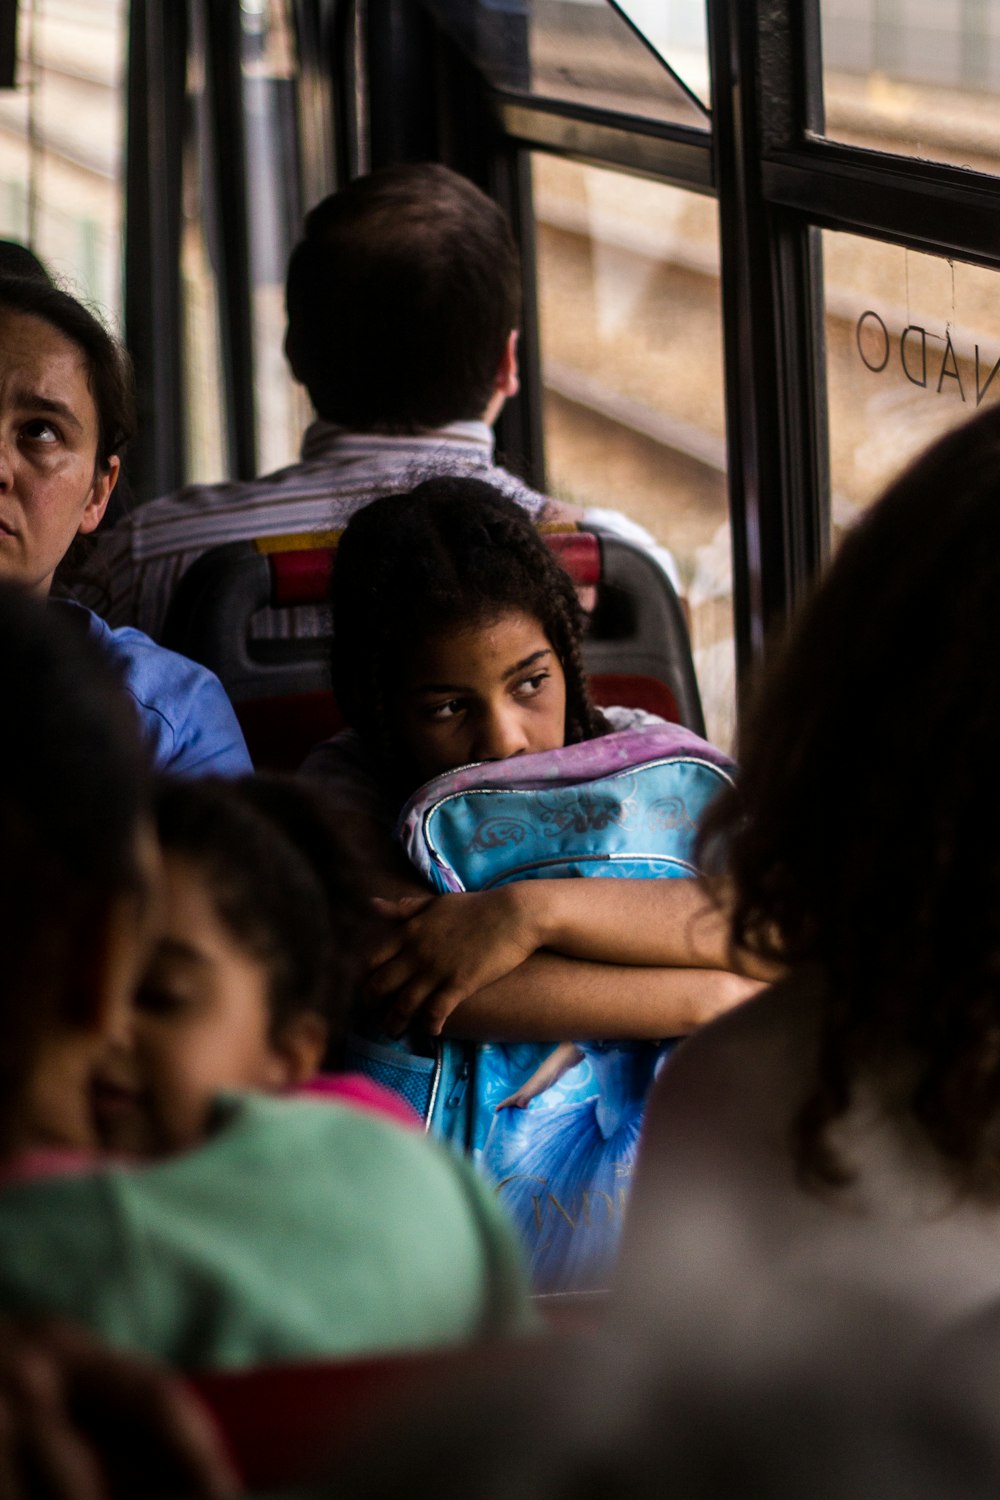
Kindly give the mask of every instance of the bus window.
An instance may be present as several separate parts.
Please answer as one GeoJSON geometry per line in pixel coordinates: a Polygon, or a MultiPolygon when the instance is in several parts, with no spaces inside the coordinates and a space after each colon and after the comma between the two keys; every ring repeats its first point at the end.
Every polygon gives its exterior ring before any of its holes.
{"type": "Polygon", "coordinates": [[[705,39],[704,0],[678,0],[664,8],[661,0],[633,0],[614,8],[602,0],[536,0],[478,7],[465,0],[432,0],[433,6],[456,39],[475,58],[492,83],[505,90],[667,123],[707,128],[707,47],[705,39]],[[665,50],[677,47],[684,69],[665,50]]]}
{"type": "Polygon", "coordinates": [[[182,167],[181,280],[185,418],[185,476],[190,483],[209,483],[228,477],[228,437],[220,327],[218,227],[209,214],[217,200],[212,185],[211,112],[208,91],[204,16],[198,7],[187,61],[185,131],[182,167]]]}
{"type": "MultiPolygon", "coordinates": [[[[294,460],[311,411],[304,393],[293,381],[283,355],[285,267],[301,229],[296,108],[297,61],[291,0],[243,0],[239,8],[239,44],[244,178],[246,183],[248,252],[251,303],[245,314],[250,320],[253,356],[254,472],[270,472],[294,460]]],[[[206,86],[206,46],[200,11],[188,61],[188,137],[185,144],[182,247],[187,431],[187,476],[194,482],[207,482],[227,476],[232,457],[223,398],[225,389],[218,268],[222,263],[218,183],[213,181],[212,114],[206,86]]]]}
{"type": "Polygon", "coordinates": [[[1000,8],[994,3],[972,3],[967,0],[895,0],[891,6],[876,0],[821,0],[826,135],[836,140],[899,154],[989,171],[1000,171],[1000,126],[995,97],[1000,87],[1000,8]]]}
{"type": "Polygon", "coordinates": [[[647,527],[675,555],[691,611],[692,641],[710,739],[727,746],[732,739],[734,681],[730,549],[726,486],[717,216],[715,201],[683,190],[541,154],[532,160],[548,489],[581,505],[618,508],[647,527]]]}
{"type": "Polygon", "coordinates": [[[833,537],[936,435],[964,421],[983,402],[1000,400],[1000,282],[995,271],[857,236],[827,231],[823,235],[833,537]]]}
{"type": "Polygon", "coordinates": [[[311,410],[305,392],[292,379],[282,351],[285,327],[284,280],[289,255],[299,237],[303,215],[298,190],[295,81],[297,65],[291,0],[241,0],[242,72],[247,191],[250,208],[248,223],[253,306],[254,389],[258,472],[267,473],[297,459],[302,432],[310,420],[311,410]]]}
{"type": "Polygon", "coordinates": [[[94,302],[116,322],[122,310],[121,254],[124,105],[123,79],[127,14],[126,0],[32,0],[19,6],[17,89],[0,92],[0,236],[28,244],[53,274],[84,299],[94,302]]]}

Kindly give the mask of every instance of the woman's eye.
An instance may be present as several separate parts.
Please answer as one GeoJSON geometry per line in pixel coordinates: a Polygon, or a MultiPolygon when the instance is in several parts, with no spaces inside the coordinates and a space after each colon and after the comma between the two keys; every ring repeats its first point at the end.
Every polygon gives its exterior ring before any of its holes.
{"type": "Polygon", "coordinates": [[[25,424],[22,430],[25,437],[34,442],[49,443],[59,442],[59,433],[52,423],[44,419],[35,419],[25,424]]]}

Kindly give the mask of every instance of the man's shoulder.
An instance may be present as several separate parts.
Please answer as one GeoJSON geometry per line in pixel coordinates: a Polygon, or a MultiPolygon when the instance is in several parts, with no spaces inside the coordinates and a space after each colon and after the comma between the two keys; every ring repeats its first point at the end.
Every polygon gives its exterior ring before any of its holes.
{"type": "Polygon", "coordinates": [[[104,614],[113,624],[136,623],[159,638],[173,594],[186,570],[205,552],[225,544],[267,537],[312,535],[321,539],[344,529],[356,512],[381,496],[404,493],[429,478],[447,475],[475,478],[491,483],[539,523],[574,525],[582,513],[536,490],[493,460],[492,435],[483,424],[464,423],[408,437],[348,433],[316,423],[305,435],[302,460],[254,480],[192,485],[141,505],[100,538],[73,583],[74,596],[104,614]]]}
{"type": "Polygon", "coordinates": [[[192,485],[145,503],[116,525],[109,538],[127,534],[133,556],[138,560],[267,533],[277,519],[283,529],[292,530],[301,520],[301,529],[312,527],[316,516],[326,524],[328,507],[336,490],[332,465],[315,463],[295,463],[271,474],[251,480],[192,485]],[[304,510],[300,519],[290,513],[297,507],[304,510]]]}
{"type": "Polygon", "coordinates": [[[118,522],[106,541],[127,546],[136,562],[251,536],[343,528],[355,512],[383,494],[405,492],[431,476],[455,474],[481,478],[518,503],[535,518],[577,521],[583,513],[538,491],[503,466],[493,462],[489,444],[446,429],[408,440],[372,435],[335,434],[318,443],[306,435],[303,459],[258,478],[192,485],[144,503],[118,522]]]}

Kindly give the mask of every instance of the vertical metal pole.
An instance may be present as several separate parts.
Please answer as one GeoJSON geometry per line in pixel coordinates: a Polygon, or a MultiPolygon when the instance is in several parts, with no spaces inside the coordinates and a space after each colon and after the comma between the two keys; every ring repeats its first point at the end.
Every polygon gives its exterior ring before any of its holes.
{"type": "Polygon", "coordinates": [[[19,9],[18,0],[0,0],[0,89],[13,89],[16,85],[18,50],[17,38],[19,9]]]}
{"type": "MultiPolygon", "coordinates": [[[[339,128],[334,124],[337,84],[326,46],[326,34],[329,23],[326,6],[319,0],[293,0],[294,31],[298,66],[296,83],[297,127],[300,150],[299,169],[304,210],[309,208],[334,189],[337,178],[334,164],[339,146],[339,128]]],[[[301,224],[293,226],[297,240],[301,224]]]]}
{"type": "Polygon", "coordinates": [[[180,285],[181,156],[187,38],[186,7],[169,0],[132,0],[129,23],[126,129],[125,334],[138,377],[139,431],[128,453],[130,488],[137,499],[150,498],[178,487],[184,481],[184,441],[180,285]]]}
{"type": "Polygon", "coordinates": [[[543,392],[537,299],[537,271],[535,249],[535,223],[532,193],[530,156],[524,151],[512,151],[509,147],[497,153],[491,186],[493,193],[509,216],[520,253],[522,302],[520,338],[518,347],[521,391],[515,400],[506,404],[497,424],[498,457],[537,489],[544,490],[546,482],[544,443],[543,392]]]}
{"type": "Polygon", "coordinates": [[[764,649],[770,628],[781,620],[822,560],[826,531],[825,403],[818,247],[808,225],[769,206],[763,188],[763,151],[800,139],[808,119],[801,79],[817,76],[801,54],[806,36],[797,0],[709,0],[717,184],[719,196],[727,419],[737,661],[741,676],[764,649]]]}
{"type": "Polygon", "coordinates": [[[230,470],[235,477],[248,480],[257,473],[252,294],[250,263],[240,8],[230,0],[206,0],[207,78],[212,126],[211,136],[219,233],[218,299],[230,451],[230,470]]]}
{"type": "Polygon", "coordinates": [[[427,14],[412,0],[367,0],[366,55],[369,109],[369,147],[371,168],[406,161],[439,159],[434,31],[427,14]]]}
{"type": "Polygon", "coordinates": [[[28,92],[26,134],[28,165],[27,204],[27,230],[26,239],[29,246],[34,246],[37,237],[39,200],[38,177],[44,149],[38,119],[40,92],[39,86],[38,39],[39,6],[33,6],[29,14],[29,23],[27,47],[28,79],[28,92]]]}

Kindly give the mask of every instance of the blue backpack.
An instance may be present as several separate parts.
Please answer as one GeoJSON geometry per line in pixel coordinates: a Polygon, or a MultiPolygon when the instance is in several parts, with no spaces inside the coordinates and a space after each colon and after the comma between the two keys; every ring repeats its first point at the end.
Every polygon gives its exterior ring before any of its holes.
{"type": "MultiPolygon", "coordinates": [[[[606,1287],[619,1237],[647,1094],[672,1042],[475,1043],[411,1037],[400,1042],[354,1037],[348,1062],[404,1095],[434,1132],[469,1154],[494,1183],[522,1238],[537,1291],[606,1287]],[[508,1103],[520,1089],[532,1097],[522,1108],[508,1103]]],[[[730,778],[731,764],[719,751],[680,726],[652,724],[556,750],[462,768],[434,779],[415,794],[401,815],[398,832],[410,860],[440,893],[489,889],[513,880],[563,877],[682,878],[695,876],[692,849],[701,814],[730,778]]]]}

